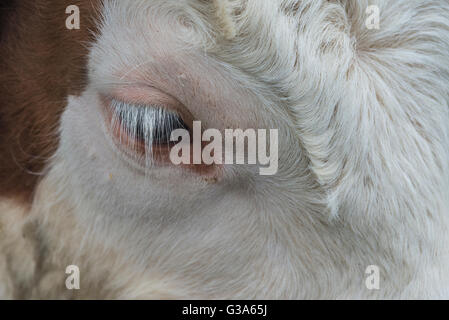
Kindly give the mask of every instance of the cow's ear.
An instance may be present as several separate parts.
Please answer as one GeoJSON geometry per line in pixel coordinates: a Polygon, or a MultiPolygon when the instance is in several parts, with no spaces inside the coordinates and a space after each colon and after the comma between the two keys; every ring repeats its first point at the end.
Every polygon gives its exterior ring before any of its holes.
{"type": "Polygon", "coordinates": [[[2,0],[0,6],[0,25],[1,29],[0,50],[0,195],[24,202],[30,203],[37,183],[43,174],[45,166],[58,146],[58,129],[60,117],[70,94],[78,95],[87,82],[86,78],[87,58],[89,43],[93,41],[98,12],[101,0],[2,0]],[[74,3],[80,8],[83,25],[80,30],[70,30],[66,28],[65,21],[67,17],[66,8],[74,3]]]}

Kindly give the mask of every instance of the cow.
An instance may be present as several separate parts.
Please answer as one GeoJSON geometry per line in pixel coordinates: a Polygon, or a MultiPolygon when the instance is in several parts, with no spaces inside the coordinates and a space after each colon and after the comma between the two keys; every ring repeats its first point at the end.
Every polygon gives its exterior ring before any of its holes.
{"type": "Polygon", "coordinates": [[[449,298],[449,1],[443,0],[158,0],[25,0],[5,2],[1,7],[0,86],[0,297],[6,299],[398,299],[449,298]],[[200,121],[203,129],[277,130],[277,171],[263,176],[257,163],[173,164],[169,156],[174,130],[190,130],[194,121],[200,121]]]}

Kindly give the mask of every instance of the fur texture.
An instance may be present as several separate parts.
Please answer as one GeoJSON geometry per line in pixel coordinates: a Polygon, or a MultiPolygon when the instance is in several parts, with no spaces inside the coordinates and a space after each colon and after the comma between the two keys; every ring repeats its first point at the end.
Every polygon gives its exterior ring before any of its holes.
{"type": "Polygon", "coordinates": [[[0,64],[0,196],[17,199],[24,204],[29,204],[34,190],[48,158],[56,151],[58,141],[57,132],[61,115],[69,94],[80,94],[86,82],[87,47],[94,37],[98,11],[98,1],[84,0],[50,0],[27,1],[2,1],[1,15],[0,64]],[[81,30],[69,30],[65,29],[66,7],[72,4],[79,5],[81,12],[81,30]]]}
{"type": "Polygon", "coordinates": [[[181,1],[108,1],[104,2],[99,33],[89,52],[88,83],[79,96],[70,96],[59,127],[60,142],[36,190],[30,211],[9,200],[2,201],[0,273],[3,297],[148,298],[449,298],[449,106],[449,2],[408,0],[374,1],[275,0],[181,1]],[[155,167],[142,173],[113,145],[102,114],[100,95],[141,85],[155,87],[179,100],[197,120],[212,128],[279,128],[279,170],[275,176],[259,176],[254,166],[226,165],[211,179],[182,168],[155,167]],[[64,287],[65,266],[76,263],[81,270],[81,290],[69,291],[64,287]],[[380,30],[367,30],[365,9],[371,4],[380,6],[380,30]],[[380,266],[380,290],[367,290],[365,268],[370,265],[380,266]],[[13,266],[18,256],[35,262],[22,271],[13,266]]]}

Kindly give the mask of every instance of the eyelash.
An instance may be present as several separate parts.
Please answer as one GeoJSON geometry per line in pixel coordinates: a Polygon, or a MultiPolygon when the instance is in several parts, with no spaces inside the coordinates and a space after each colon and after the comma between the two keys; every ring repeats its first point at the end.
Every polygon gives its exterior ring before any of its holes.
{"type": "MultiPolygon", "coordinates": [[[[149,105],[131,104],[114,99],[112,99],[110,104],[112,110],[111,127],[118,132],[122,132],[127,137],[126,141],[130,142],[133,147],[136,142],[144,143],[146,151],[151,150],[154,143],[161,146],[170,144],[170,136],[172,131],[178,129],[183,129],[188,130],[188,126],[184,122],[178,114],[156,105],[149,105]]],[[[120,134],[120,143],[123,144],[122,134],[120,134]]]]}

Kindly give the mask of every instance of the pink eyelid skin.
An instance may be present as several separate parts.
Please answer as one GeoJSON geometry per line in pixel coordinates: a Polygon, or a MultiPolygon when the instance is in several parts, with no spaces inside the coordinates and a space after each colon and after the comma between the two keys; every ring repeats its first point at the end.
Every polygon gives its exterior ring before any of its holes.
{"type": "Polygon", "coordinates": [[[131,104],[135,104],[149,106],[155,105],[167,109],[165,110],[176,112],[190,128],[194,119],[192,115],[186,107],[174,97],[154,87],[145,85],[127,85],[120,88],[115,88],[109,93],[109,98],[116,99],[131,104]]]}

